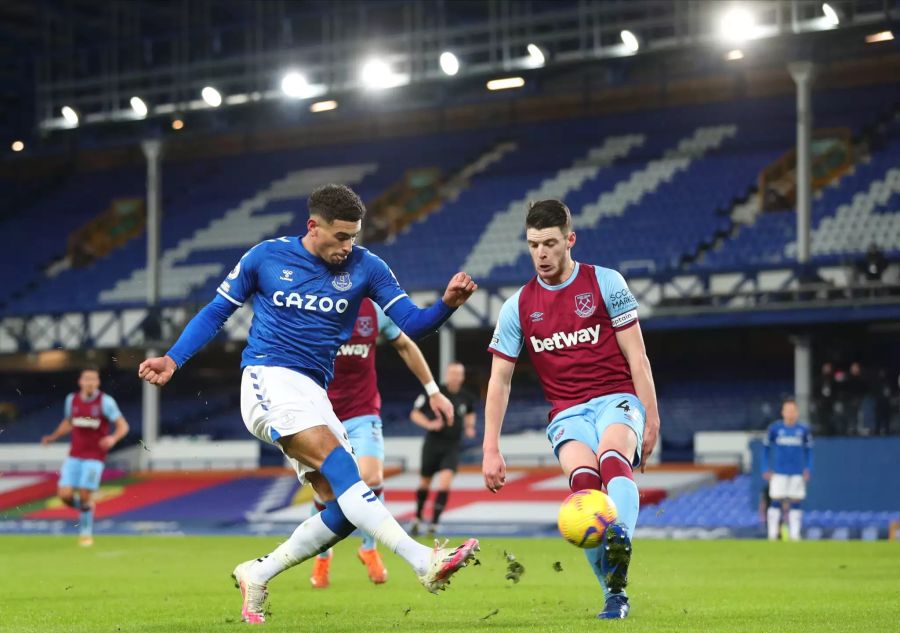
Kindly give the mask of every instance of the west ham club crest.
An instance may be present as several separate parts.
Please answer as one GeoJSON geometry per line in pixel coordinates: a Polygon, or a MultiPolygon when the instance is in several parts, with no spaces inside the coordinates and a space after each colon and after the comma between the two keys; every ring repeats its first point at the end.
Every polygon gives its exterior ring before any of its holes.
{"type": "Polygon", "coordinates": [[[374,319],[370,316],[360,316],[357,320],[356,325],[359,335],[363,337],[369,337],[374,331],[374,319]]]}
{"type": "Polygon", "coordinates": [[[578,316],[584,318],[591,316],[595,312],[596,307],[592,293],[588,292],[589,293],[582,293],[575,296],[575,311],[578,316]]]}

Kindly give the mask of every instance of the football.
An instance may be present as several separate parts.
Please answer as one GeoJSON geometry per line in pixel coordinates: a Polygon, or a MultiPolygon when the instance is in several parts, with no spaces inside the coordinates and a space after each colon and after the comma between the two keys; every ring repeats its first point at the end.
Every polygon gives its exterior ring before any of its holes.
{"type": "Polygon", "coordinates": [[[598,490],[589,489],[575,492],[568,496],[561,506],[558,517],[558,528],[564,539],[576,546],[582,548],[593,548],[598,546],[601,542],[608,526],[615,522],[618,516],[615,504],[608,495],[598,490]]]}

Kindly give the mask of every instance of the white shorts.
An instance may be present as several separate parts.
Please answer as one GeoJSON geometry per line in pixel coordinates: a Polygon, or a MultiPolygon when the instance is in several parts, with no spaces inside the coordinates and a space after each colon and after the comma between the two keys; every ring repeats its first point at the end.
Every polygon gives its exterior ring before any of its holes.
{"type": "MultiPolygon", "coordinates": [[[[349,453],[353,452],[345,429],[334,413],[326,391],[308,376],[286,368],[265,366],[248,366],[243,370],[241,388],[241,414],[246,427],[258,439],[282,448],[276,440],[317,426],[327,426],[338,439],[340,443],[349,453]]],[[[306,474],[315,470],[290,457],[287,457],[297,473],[298,479],[304,484],[306,474]]]]}
{"type": "Polygon", "coordinates": [[[769,489],[769,495],[771,499],[778,500],[788,499],[795,500],[800,500],[805,499],[806,493],[806,489],[805,482],[802,475],[790,475],[773,473],[770,480],[769,489]]]}

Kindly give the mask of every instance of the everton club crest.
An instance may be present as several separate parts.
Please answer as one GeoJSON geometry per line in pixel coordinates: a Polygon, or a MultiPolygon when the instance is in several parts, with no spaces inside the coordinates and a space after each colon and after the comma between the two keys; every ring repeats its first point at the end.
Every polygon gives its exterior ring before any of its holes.
{"type": "Polygon", "coordinates": [[[374,331],[374,319],[370,316],[360,316],[357,320],[356,325],[358,334],[363,337],[369,337],[374,331]]]}
{"type": "Polygon", "coordinates": [[[575,311],[578,316],[584,318],[591,316],[596,311],[596,306],[594,303],[594,298],[592,293],[588,292],[589,293],[582,293],[575,296],[575,311]]]}
{"type": "Polygon", "coordinates": [[[332,280],[333,287],[339,291],[345,291],[349,290],[352,286],[351,278],[350,273],[346,272],[341,272],[336,274],[332,280]]]}

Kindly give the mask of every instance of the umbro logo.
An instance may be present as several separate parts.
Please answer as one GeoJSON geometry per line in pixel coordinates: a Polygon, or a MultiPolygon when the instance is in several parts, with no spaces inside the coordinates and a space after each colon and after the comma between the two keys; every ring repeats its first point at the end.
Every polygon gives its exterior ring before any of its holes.
{"type": "Polygon", "coordinates": [[[283,269],[282,274],[279,279],[284,281],[293,282],[293,277],[294,271],[290,269],[283,269]]]}
{"type": "Polygon", "coordinates": [[[544,314],[543,312],[534,312],[528,317],[534,322],[538,322],[542,321],[544,314]]]}

